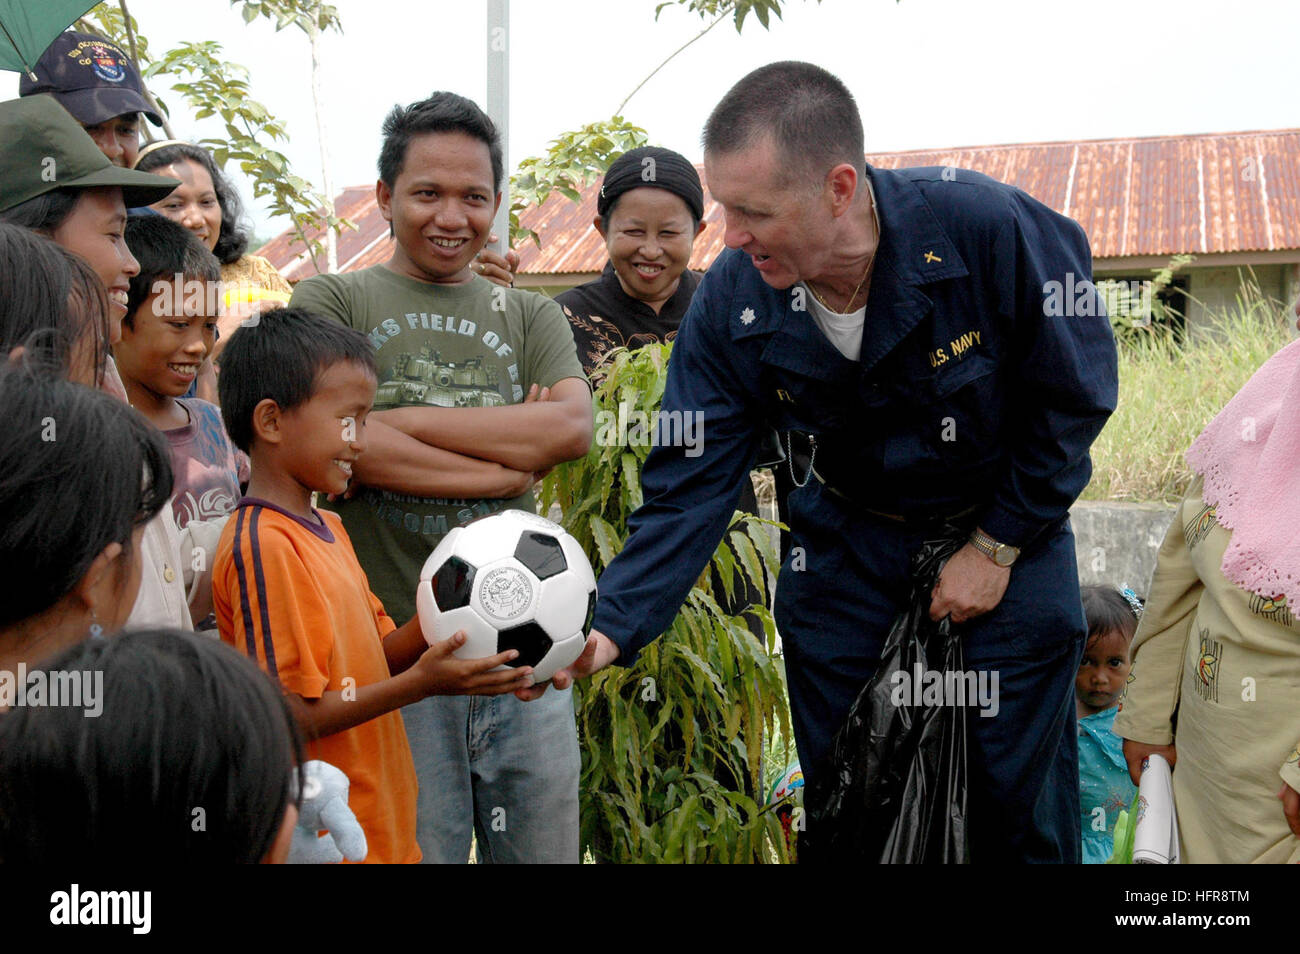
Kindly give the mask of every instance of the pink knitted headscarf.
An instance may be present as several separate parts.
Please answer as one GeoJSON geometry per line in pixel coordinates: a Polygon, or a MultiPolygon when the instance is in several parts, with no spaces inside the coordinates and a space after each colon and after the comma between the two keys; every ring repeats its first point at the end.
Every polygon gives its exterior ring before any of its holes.
{"type": "Polygon", "coordinates": [[[1204,477],[1204,500],[1216,508],[1218,523],[1233,532],[1220,568],[1230,582],[1269,599],[1284,595],[1291,606],[1300,601],[1300,339],[1281,349],[1262,366],[1201,433],[1185,455],[1190,468],[1204,477]]]}

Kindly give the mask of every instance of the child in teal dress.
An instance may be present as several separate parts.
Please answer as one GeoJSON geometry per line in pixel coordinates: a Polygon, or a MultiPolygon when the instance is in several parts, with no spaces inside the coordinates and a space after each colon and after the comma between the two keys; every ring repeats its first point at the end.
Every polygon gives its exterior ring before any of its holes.
{"type": "Polygon", "coordinates": [[[1118,813],[1131,805],[1136,791],[1131,781],[1122,750],[1122,740],[1111,730],[1131,667],[1130,648],[1141,605],[1129,589],[1122,593],[1112,586],[1088,586],[1081,588],[1088,634],[1076,681],[1082,844],[1082,863],[1105,863],[1112,855],[1115,824],[1118,813]]]}

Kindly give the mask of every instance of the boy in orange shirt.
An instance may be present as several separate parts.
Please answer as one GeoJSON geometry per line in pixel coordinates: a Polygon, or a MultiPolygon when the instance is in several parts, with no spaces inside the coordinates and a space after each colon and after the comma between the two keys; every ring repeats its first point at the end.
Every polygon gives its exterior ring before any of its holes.
{"type": "Polygon", "coordinates": [[[503,694],[532,685],[531,668],[492,670],[517,658],[514,650],[481,660],[460,660],[451,655],[464,641],[464,633],[428,647],[416,617],[398,629],[373,594],[339,517],[312,508],[311,493],[344,494],[354,461],[365,450],[365,421],[376,392],[374,351],[365,335],[295,308],[272,311],[236,332],[222,356],[219,386],[224,422],[234,444],[251,456],[252,472],[247,491],[223,531],[214,565],[214,604],[221,638],[254,658],[283,684],[308,744],[308,757],[333,763],[351,778],[349,804],[368,837],[368,862],[418,862],[422,856],[415,835],[417,779],[398,708],[432,694],[503,694]]]}

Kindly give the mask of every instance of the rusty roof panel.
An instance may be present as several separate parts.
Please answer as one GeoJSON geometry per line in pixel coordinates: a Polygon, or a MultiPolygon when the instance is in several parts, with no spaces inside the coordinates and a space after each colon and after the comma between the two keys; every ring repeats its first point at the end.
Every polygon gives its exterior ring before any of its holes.
{"type": "Polygon", "coordinates": [[[1118,195],[1126,197],[1125,213],[1117,236],[1118,246],[1094,254],[1126,255],[1131,254],[1152,254],[1163,255],[1200,250],[1201,236],[1198,159],[1195,150],[1179,149],[1178,144],[1133,142],[1126,146],[1126,183],[1118,195]]]}
{"type": "MultiPolygon", "coordinates": [[[[1022,189],[1047,205],[1076,219],[1088,234],[1095,259],[1300,248],[1300,129],[1146,138],[965,147],[871,154],[866,161],[882,168],[950,166],[975,170],[1022,189]]],[[[522,223],[543,238],[540,249],[529,240],[520,249],[520,273],[537,276],[582,274],[600,271],[606,260],[604,244],[592,226],[599,184],[591,184],[577,204],[557,194],[521,215],[522,223]]],[[[336,200],[338,213],[358,225],[357,232],[344,232],[339,241],[339,270],[349,271],[382,263],[391,255],[392,241],[375,202],[373,185],[348,188],[336,200]]],[[[315,267],[288,231],[259,250],[293,282],[315,272],[315,267]]],[[[706,190],[704,220],[709,226],[694,246],[690,267],[704,269],[723,249],[724,216],[706,190]]]]}
{"type": "Polygon", "coordinates": [[[1236,149],[1222,142],[1207,144],[1202,162],[1208,231],[1207,242],[1211,245],[1230,244],[1235,248],[1252,249],[1269,248],[1270,239],[1266,225],[1266,207],[1259,174],[1260,151],[1249,146],[1259,144],[1257,139],[1254,143],[1243,143],[1236,149]]]}
{"type": "MultiPolygon", "coordinates": [[[[1072,176],[1070,180],[1068,214],[1078,222],[1089,236],[1095,258],[1120,255],[1120,237],[1125,225],[1125,210],[1122,202],[1115,202],[1113,198],[1124,193],[1128,176],[1128,149],[1126,144],[1087,144],[1078,144],[1071,158],[1072,176]]],[[[1064,201],[1058,210],[1066,211],[1064,201]]]]}
{"type": "Polygon", "coordinates": [[[1270,146],[1264,167],[1270,204],[1270,214],[1274,229],[1272,248],[1288,248],[1300,244],[1300,176],[1296,176],[1297,164],[1295,154],[1282,142],[1286,137],[1279,135],[1261,134],[1262,145],[1270,146]]]}

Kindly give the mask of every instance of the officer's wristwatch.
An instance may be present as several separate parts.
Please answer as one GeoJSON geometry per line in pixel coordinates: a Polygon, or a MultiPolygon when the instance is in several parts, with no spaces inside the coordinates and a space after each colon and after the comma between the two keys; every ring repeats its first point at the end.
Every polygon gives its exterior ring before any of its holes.
{"type": "Polygon", "coordinates": [[[978,528],[971,533],[970,542],[999,566],[1006,568],[1012,566],[1020,554],[1020,550],[1016,547],[998,542],[978,528]]]}

